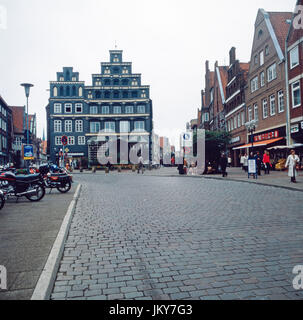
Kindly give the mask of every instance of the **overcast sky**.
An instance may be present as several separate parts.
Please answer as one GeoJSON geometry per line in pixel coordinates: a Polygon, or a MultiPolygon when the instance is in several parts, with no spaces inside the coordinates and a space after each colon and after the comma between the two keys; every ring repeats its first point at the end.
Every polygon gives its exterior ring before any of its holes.
{"type": "Polygon", "coordinates": [[[109,61],[109,50],[114,49],[116,40],[119,49],[123,50],[124,61],[133,61],[133,72],[142,74],[142,84],[151,86],[151,97],[153,101],[155,131],[161,135],[167,135],[172,139],[184,130],[186,123],[196,117],[201,98],[200,92],[204,85],[204,68],[205,60],[209,59],[212,69],[216,59],[221,64],[228,63],[229,51],[232,46],[237,47],[237,57],[244,62],[249,62],[255,21],[258,8],[263,8],[268,11],[294,11],[295,0],[174,0],[15,0],[0,0],[0,15],[7,11],[7,26],[0,25],[0,93],[9,105],[25,105],[24,89],[18,84],[29,81],[35,85],[31,92],[30,101],[30,113],[37,113],[38,135],[42,136],[43,127],[46,129],[45,109],[49,96],[49,81],[56,80],[56,72],[61,71],[63,66],[71,66],[80,73],[80,80],[85,81],[87,85],[91,85],[91,74],[100,72],[100,62],[109,61]]]}

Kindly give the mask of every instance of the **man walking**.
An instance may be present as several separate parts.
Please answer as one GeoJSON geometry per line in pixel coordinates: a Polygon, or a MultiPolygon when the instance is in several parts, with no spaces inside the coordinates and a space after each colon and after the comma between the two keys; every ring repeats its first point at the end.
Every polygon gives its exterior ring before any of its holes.
{"type": "Polygon", "coordinates": [[[262,158],[259,151],[258,151],[256,155],[257,166],[257,170],[258,176],[261,176],[262,158]]]}
{"type": "Polygon", "coordinates": [[[139,161],[138,164],[138,172],[137,172],[139,175],[141,169],[142,175],[144,172],[144,166],[143,162],[144,162],[142,155],[141,154],[138,160],[139,161]]]}
{"type": "Polygon", "coordinates": [[[225,154],[226,153],[222,153],[220,160],[220,165],[223,179],[225,176],[226,178],[228,174],[227,174],[226,170],[228,162],[228,160],[225,154]]]}

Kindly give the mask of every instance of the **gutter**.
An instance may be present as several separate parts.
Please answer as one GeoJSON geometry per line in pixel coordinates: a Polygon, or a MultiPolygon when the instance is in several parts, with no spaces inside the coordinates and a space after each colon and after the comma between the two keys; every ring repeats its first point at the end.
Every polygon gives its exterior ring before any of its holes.
{"type": "Polygon", "coordinates": [[[290,130],[290,125],[291,127],[290,120],[290,103],[289,84],[288,64],[288,43],[290,35],[290,31],[291,31],[294,19],[294,13],[291,22],[286,39],[285,40],[285,71],[286,91],[286,137],[287,145],[291,145],[292,144],[292,140],[290,130]]]}

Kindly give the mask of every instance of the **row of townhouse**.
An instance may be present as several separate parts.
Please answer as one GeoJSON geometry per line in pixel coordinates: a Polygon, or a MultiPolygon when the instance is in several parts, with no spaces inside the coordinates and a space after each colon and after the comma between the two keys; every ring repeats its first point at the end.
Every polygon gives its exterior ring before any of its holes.
{"type": "MultiPolygon", "coordinates": [[[[23,166],[22,149],[22,145],[26,143],[27,130],[26,121],[26,111],[25,106],[9,106],[2,96],[0,94],[0,165],[4,165],[8,163],[14,163],[16,166],[18,168],[23,166]]],[[[36,114],[29,114],[28,119],[29,138],[30,140],[29,142],[34,145],[35,158],[38,159],[40,158],[40,146],[39,142],[36,138],[36,114]]]]}
{"type": "MultiPolygon", "coordinates": [[[[287,151],[283,146],[291,146],[296,147],[299,154],[303,158],[303,94],[302,90],[303,80],[303,25],[301,29],[295,22],[298,21],[296,10],[292,12],[267,12],[263,9],[259,9],[255,23],[255,28],[251,54],[251,59],[249,63],[240,62],[236,56],[236,48],[231,48],[229,55],[229,66],[219,66],[216,61],[213,72],[206,61],[205,88],[202,92],[202,106],[198,113],[198,127],[210,130],[224,130],[230,132],[231,138],[228,150],[234,166],[240,166],[240,155],[252,149],[262,152],[266,149],[270,149],[274,158],[285,158],[287,151]],[[252,125],[248,128],[249,122],[252,125]]],[[[303,5],[303,0],[298,0],[295,6],[303,5]]]]}

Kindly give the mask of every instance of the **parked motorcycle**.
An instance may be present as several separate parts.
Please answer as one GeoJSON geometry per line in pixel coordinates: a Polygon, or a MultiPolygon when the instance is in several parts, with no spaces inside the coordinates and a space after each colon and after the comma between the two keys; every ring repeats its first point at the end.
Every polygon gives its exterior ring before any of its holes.
{"type": "Polygon", "coordinates": [[[51,189],[56,188],[59,192],[63,193],[67,193],[71,188],[72,180],[72,175],[69,174],[65,168],[60,168],[55,165],[49,164],[42,164],[44,165],[40,165],[39,169],[38,169],[40,174],[43,179],[44,183],[44,186],[51,189]]]}
{"type": "MultiPolygon", "coordinates": [[[[7,198],[12,197],[16,197],[18,201],[19,197],[25,197],[29,200],[33,202],[38,202],[44,197],[45,193],[45,188],[42,180],[40,174],[24,175],[16,175],[12,172],[8,171],[9,172],[2,172],[0,175],[0,188],[3,194],[4,202],[7,198]]],[[[1,206],[1,195],[0,193],[0,208],[1,206]]]]}

